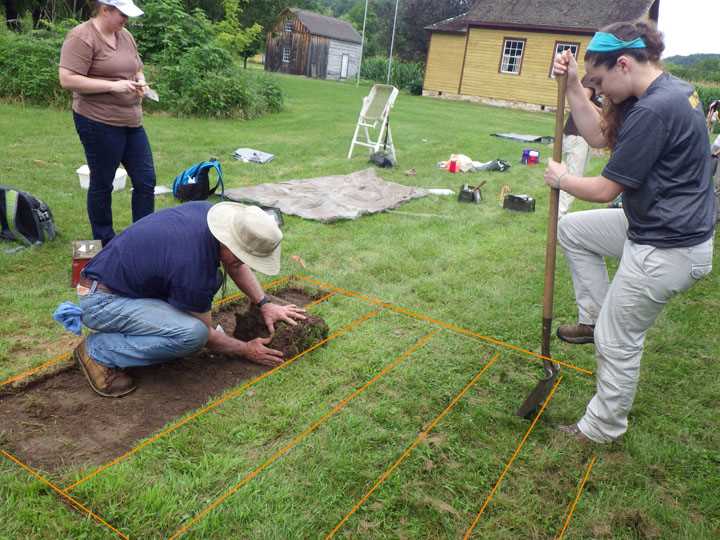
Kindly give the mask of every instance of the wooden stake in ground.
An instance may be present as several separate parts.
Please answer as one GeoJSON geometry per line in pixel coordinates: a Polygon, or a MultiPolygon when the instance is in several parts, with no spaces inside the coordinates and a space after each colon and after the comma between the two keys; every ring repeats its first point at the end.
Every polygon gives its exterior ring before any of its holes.
{"type": "MultiPolygon", "coordinates": [[[[550,361],[550,342],[553,313],[554,281],[556,257],[558,211],[559,199],[559,189],[550,188],[548,226],[546,248],[545,276],[543,304],[542,341],[541,353],[546,358],[543,362],[544,378],[540,380],[515,414],[528,420],[533,418],[549,394],[559,373],[559,366],[550,361]]],[[[562,154],[565,100],[567,84],[567,75],[557,76],[558,88],[558,97],[555,120],[555,136],[553,150],[553,161],[562,162],[562,154]]]]}

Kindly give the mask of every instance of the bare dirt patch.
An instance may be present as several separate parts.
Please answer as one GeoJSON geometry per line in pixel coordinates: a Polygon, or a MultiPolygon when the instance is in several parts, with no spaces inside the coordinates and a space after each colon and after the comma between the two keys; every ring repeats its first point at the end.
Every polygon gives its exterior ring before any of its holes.
{"type": "MultiPolygon", "coordinates": [[[[99,465],[119,456],[167,424],[204,405],[214,397],[270,369],[239,359],[211,353],[204,350],[192,356],[156,366],[127,370],[139,385],[137,391],[120,399],[103,398],[92,392],[80,370],[75,367],[37,380],[22,388],[9,389],[0,394],[0,445],[34,467],[52,472],[84,465],[99,465]]],[[[280,322],[270,346],[283,351],[287,359],[327,336],[327,325],[320,319],[309,314],[307,323],[292,327],[280,322]]],[[[215,324],[221,324],[227,334],[235,334],[236,318],[244,324],[237,332],[249,338],[268,335],[258,314],[244,301],[224,306],[214,316],[215,324]]],[[[319,296],[294,288],[275,292],[277,301],[304,306],[319,296]]]]}

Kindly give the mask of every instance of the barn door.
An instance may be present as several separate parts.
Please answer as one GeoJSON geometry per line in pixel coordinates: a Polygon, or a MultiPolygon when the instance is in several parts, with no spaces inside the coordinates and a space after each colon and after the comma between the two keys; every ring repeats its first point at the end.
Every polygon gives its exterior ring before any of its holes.
{"type": "Polygon", "coordinates": [[[345,80],[348,76],[349,61],[349,57],[346,53],[342,55],[341,64],[341,71],[340,78],[345,80]]]}

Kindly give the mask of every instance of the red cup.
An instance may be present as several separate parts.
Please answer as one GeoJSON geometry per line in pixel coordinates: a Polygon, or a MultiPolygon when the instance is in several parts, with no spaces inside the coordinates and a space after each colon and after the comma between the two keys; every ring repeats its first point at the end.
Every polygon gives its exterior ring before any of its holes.
{"type": "Polygon", "coordinates": [[[448,167],[448,171],[451,173],[457,173],[458,168],[457,165],[457,161],[455,160],[450,160],[448,167]]]}

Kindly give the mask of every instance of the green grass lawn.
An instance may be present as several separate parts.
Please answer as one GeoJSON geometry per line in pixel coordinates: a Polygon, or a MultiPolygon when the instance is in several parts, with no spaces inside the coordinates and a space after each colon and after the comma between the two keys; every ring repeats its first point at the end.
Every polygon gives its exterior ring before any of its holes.
{"type": "MultiPolygon", "coordinates": [[[[498,130],[552,135],[553,116],[402,95],[391,117],[400,166],[380,173],[388,180],[415,186],[454,188],[487,180],[481,205],[460,204],[452,197],[429,196],[404,205],[398,211],[327,225],[286,216],[283,274],[304,273],[343,289],[360,292],[444,323],[440,326],[388,308],[339,337],[77,487],[70,494],[125,535],[134,538],[168,538],[178,531],[191,538],[317,538],[330,533],[397,458],[406,457],[337,531],[337,537],[388,538],[461,538],[492,493],[474,531],[475,538],[556,538],[591,459],[597,458],[565,534],[566,538],[671,538],[708,539],[720,537],[720,439],[719,430],[720,281],[717,272],[669,304],[648,335],[639,390],[625,439],[607,446],[585,447],[561,437],[553,427],[579,418],[593,392],[593,378],[568,368],[548,408],[506,470],[530,425],[513,414],[541,373],[540,363],[530,355],[447,329],[450,324],[530,351],[539,351],[548,190],[542,180],[542,168],[518,165],[523,145],[489,136],[498,130]],[[452,153],[464,153],[481,162],[500,157],[514,163],[510,172],[453,175],[435,168],[452,153]],[[504,212],[496,197],[504,184],[537,198],[537,212],[530,214],[504,212]],[[438,423],[432,423],[489,361],[493,363],[438,423]],[[308,266],[303,270],[290,256],[299,255],[308,266]],[[415,167],[415,178],[403,173],[415,167]]],[[[0,182],[27,189],[50,204],[61,234],[55,242],[10,255],[0,252],[0,381],[68,351],[75,340],[50,318],[57,303],[75,298],[70,286],[71,240],[90,238],[83,192],[74,171],[85,161],[69,112],[0,104],[0,182]]],[[[158,115],[145,118],[160,184],[169,186],[177,172],[212,155],[222,161],[227,187],[351,172],[368,166],[364,152],[345,160],[361,101],[369,87],[280,76],[287,103],[283,112],[250,122],[179,119],[158,115]],[[277,159],[263,166],[234,162],[230,152],[245,145],[274,153],[277,159]]],[[[111,538],[114,532],[72,509],[52,489],[0,456],[0,538],[111,538]]],[[[313,308],[335,331],[377,308],[360,299],[339,294],[313,308]]],[[[560,254],[556,278],[555,321],[573,321],[576,313],[568,270],[560,254]]],[[[595,369],[592,347],[573,347],[552,341],[553,356],[590,371],[595,369]]],[[[113,195],[116,229],[130,225],[130,193],[113,195]]],[[[94,469],[47,474],[53,483],[67,487],[94,469]]],[[[157,197],[157,209],[176,204],[169,196],[157,197]]],[[[604,162],[596,157],[589,172],[598,174],[604,162]]],[[[551,147],[542,146],[541,159],[550,157],[551,147]]],[[[578,201],[573,210],[591,207],[578,201]]]]}

